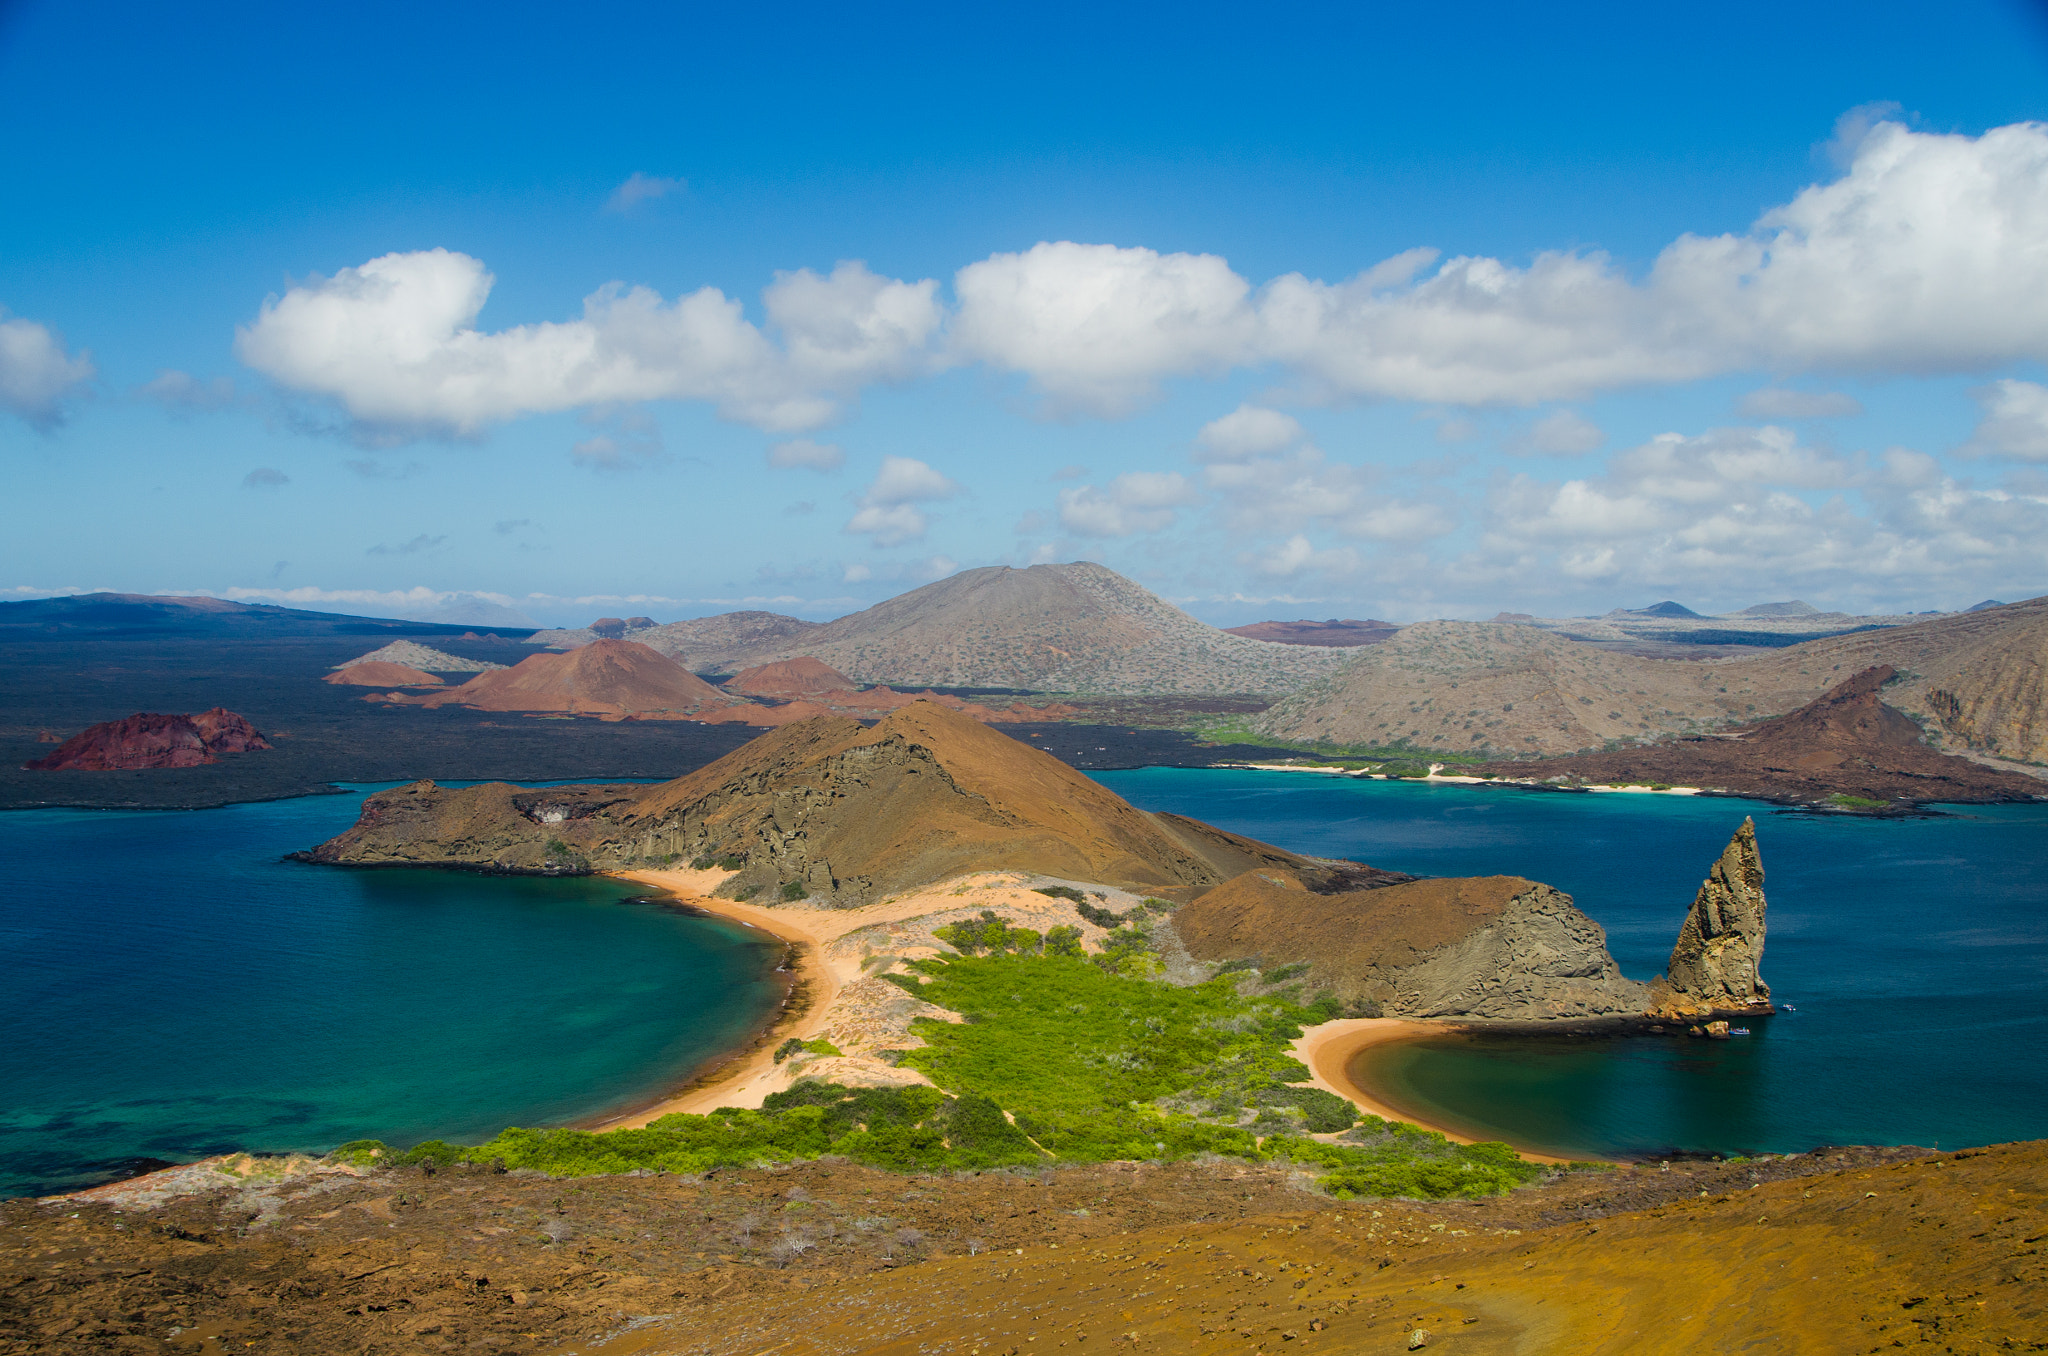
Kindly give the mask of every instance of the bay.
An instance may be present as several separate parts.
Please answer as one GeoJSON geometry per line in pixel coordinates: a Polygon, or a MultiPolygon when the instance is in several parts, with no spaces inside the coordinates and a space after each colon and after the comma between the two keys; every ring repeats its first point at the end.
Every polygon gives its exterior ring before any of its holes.
{"type": "Polygon", "coordinates": [[[1752,1036],[1723,1043],[1677,1038],[1464,1037],[1379,1048],[1355,1072],[1416,1116],[1477,1135],[1578,1156],[1641,1157],[1676,1151],[1723,1154],[1805,1151],[1824,1144],[1913,1143],[1951,1148],[2048,1136],[2048,804],[1947,808],[1941,815],[1889,820],[1793,810],[1735,798],[1551,792],[1371,781],[1233,769],[1145,769],[1094,775],[1142,808],[1187,814],[1291,849],[1425,875],[1521,875],[1557,886],[1606,929],[1612,954],[1633,979],[1659,974],[1700,881],[1745,815],[1755,816],[1770,908],[1763,974],[1777,1000],[1798,1010],[1751,1022],[1752,1036]]]}
{"type": "Polygon", "coordinates": [[[410,869],[349,870],[281,860],[350,826],[370,785],[348,793],[188,812],[18,811],[0,815],[0,854],[9,876],[0,904],[0,1197],[70,1189],[133,1171],[139,1159],[182,1161],[230,1150],[322,1152],[350,1139],[479,1141],[508,1125],[561,1125],[659,1095],[704,1060],[745,1041],[780,999],[780,946],[741,926],[631,899],[645,892],[614,879],[505,877],[410,869]]]}

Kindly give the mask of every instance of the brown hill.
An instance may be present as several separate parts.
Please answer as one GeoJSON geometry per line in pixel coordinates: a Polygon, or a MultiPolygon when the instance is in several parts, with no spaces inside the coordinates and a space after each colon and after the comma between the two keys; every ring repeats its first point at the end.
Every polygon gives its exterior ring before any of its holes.
{"type": "Polygon", "coordinates": [[[1606,949],[1604,931],[1575,907],[1570,897],[1546,885],[1510,876],[1416,880],[1401,877],[1359,888],[1318,891],[1300,873],[1267,868],[1246,872],[1176,912],[1173,927],[1193,957],[1215,961],[1255,958],[1268,967],[1305,962],[1310,985],[1395,1017],[1467,1016],[1494,1019],[1535,1020],[1633,1015],[1644,1011],[1647,987],[1624,978],[1606,949]]]}
{"type": "Polygon", "coordinates": [[[1226,633],[1267,642],[1328,647],[1353,647],[1379,643],[1394,635],[1401,627],[1381,620],[1332,619],[1327,620],[1267,621],[1225,629],[1226,633]]]}
{"type": "Polygon", "coordinates": [[[2048,761],[2048,597],[2007,606],[1815,640],[1737,659],[1700,661],[1644,658],[1573,641],[1535,626],[1440,621],[1411,625],[1387,642],[1356,653],[1341,672],[1284,700],[1252,723],[1264,733],[1286,739],[1514,755],[1574,753],[1616,742],[1725,729],[1794,710],[1861,670],[1889,664],[1901,675],[1888,700],[1908,716],[1925,719],[1942,742],[2024,761],[2048,761]]]}
{"type": "Polygon", "coordinates": [[[858,685],[836,670],[808,655],[753,667],[740,673],[723,685],[728,691],[749,696],[795,698],[824,693],[852,693],[858,685]]]}
{"type": "Polygon", "coordinates": [[[144,713],[97,724],[63,742],[48,755],[24,764],[30,770],[123,770],[190,767],[217,762],[217,755],[267,749],[272,745],[242,716],[218,707],[191,715],[144,713]]]}
{"type": "Polygon", "coordinates": [[[395,702],[436,707],[455,703],[487,711],[545,711],[619,715],[650,712],[688,713],[721,709],[739,700],[712,687],[667,656],[634,641],[600,640],[564,654],[534,654],[511,668],[483,673],[458,687],[423,696],[392,698],[395,702]]]}
{"type": "Polygon", "coordinates": [[[800,644],[759,658],[813,656],[861,682],[944,687],[1003,687],[1042,691],[1121,693],[1282,693],[1341,666],[1345,658],[1335,650],[1246,639],[1208,626],[1102,565],[1078,562],[1018,569],[996,566],[962,572],[807,632],[800,644]]]}
{"type": "Polygon", "coordinates": [[[1975,803],[2022,800],[2048,796],[2048,781],[1994,769],[1935,749],[1924,743],[1920,726],[1881,699],[1880,692],[1897,678],[1896,670],[1885,664],[1849,677],[1803,708],[1731,735],[1698,736],[1633,748],[1544,760],[1493,763],[1480,770],[1496,775],[1547,780],[1563,778],[1598,784],[1658,783],[1704,787],[1779,800],[1818,802],[1837,796],[1896,803],[1975,803]]]}
{"type": "Polygon", "coordinates": [[[427,686],[444,686],[444,680],[433,674],[407,665],[382,661],[361,661],[337,669],[322,680],[327,684],[384,687],[427,686]]]}
{"type": "Polygon", "coordinates": [[[768,733],[689,776],[655,787],[624,786],[526,790],[501,783],[450,791],[423,782],[369,797],[356,827],[312,852],[313,860],[352,864],[419,863],[540,872],[615,868],[683,857],[738,858],[744,865],[719,893],[742,896],[796,886],[814,897],[855,905],[971,870],[1018,870],[1180,896],[1217,884],[1246,865],[1311,867],[1295,854],[1202,825],[1199,833],[1144,813],[1059,760],[942,707],[921,701],[868,728],[842,716],[811,719],[768,733]]]}

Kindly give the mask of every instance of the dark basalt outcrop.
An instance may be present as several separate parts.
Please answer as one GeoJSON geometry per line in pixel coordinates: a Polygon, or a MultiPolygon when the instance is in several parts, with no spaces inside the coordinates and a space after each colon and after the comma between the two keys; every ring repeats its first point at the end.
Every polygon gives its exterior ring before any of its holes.
{"type": "Polygon", "coordinates": [[[1194,821],[1146,814],[1061,761],[936,704],[918,701],[868,729],[850,718],[819,717],[775,730],[689,776],[657,786],[524,789],[500,783],[455,790],[419,783],[369,797],[357,826],[308,854],[316,861],[363,865],[418,864],[520,872],[607,870],[707,857],[741,863],[719,893],[744,896],[801,883],[814,902],[863,903],[967,871],[1022,870],[1185,898],[1254,866],[1313,868],[1311,860],[1194,821]]]}
{"type": "Polygon", "coordinates": [[[272,745],[242,716],[218,707],[194,714],[139,713],[117,720],[97,724],[63,742],[49,755],[27,762],[24,767],[38,771],[73,770],[103,771],[190,767],[217,762],[217,755],[267,749],[272,745]]]}
{"type": "Polygon", "coordinates": [[[1882,701],[1881,690],[1897,676],[1891,665],[1880,665],[1859,672],[1800,709],[1760,723],[1736,735],[1687,738],[1638,748],[1543,760],[1487,764],[1483,771],[1518,778],[1571,778],[1594,784],[1660,783],[1702,787],[1795,802],[1817,802],[1836,797],[1903,807],[1932,802],[1971,803],[2025,800],[2048,796],[2047,781],[1982,765],[1929,747],[1915,721],[1882,701]]]}
{"type": "Polygon", "coordinates": [[[1771,1012],[1770,991],[1759,975],[1766,930],[1766,900],[1763,890],[1764,874],[1752,819],[1746,818],[1704,880],[1683,924],[1664,977],[1654,984],[1653,1015],[1678,1018],[1771,1012]]]}

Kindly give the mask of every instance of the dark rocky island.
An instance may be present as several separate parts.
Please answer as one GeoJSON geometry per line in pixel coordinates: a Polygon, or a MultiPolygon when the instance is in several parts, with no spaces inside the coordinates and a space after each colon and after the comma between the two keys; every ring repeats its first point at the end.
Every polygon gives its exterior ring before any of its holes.
{"type": "Polygon", "coordinates": [[[271,744],[242,715],[217,707],[194,714],[138,713],[122,719],[97,724],[61,743],[52,753],[24,765],[34,771],[109,771],[192,767],[218,762],[218,755],[269,749],[271,744]]]}

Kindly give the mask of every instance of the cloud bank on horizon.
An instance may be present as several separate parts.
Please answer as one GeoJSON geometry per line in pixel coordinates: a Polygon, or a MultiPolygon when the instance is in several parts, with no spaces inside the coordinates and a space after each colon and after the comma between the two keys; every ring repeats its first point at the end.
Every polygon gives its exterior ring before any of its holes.
{"type": "MultiPolygon", "coordinates": [[[[1056,239],[960,264],[947,279],[890,277],[859,261],[777,272],[750,306],[708,284],[670,299],[638,282],[605,282],[568,318],[480,328],[497,280],[486,260],[449,247],[394,251],[300,281],[261,301],[232,337],[233,355],[274,390],[277,410],[319,409],[365,447],[483,439],[522,421],[569,414],[596,428],[569,450],[581,470],[634,475],[677,459],[647,407],[680,401],[775,439],[759,454],[770,471],[834,476],[851,464],[844,446],[870,392],[914,393],[971,374],[1043,429],[1138,421],[1175,390],[1223,392],[1234,405],[1121,469],[1043,489],[1021,506],[974,449],[861,457],[866,487],[847,491],[839,541],[869,553],[920,547],[919,558],[816,559],[779,576],[831,584],[915,581],[958,564],[1018,563],[1119,549],[1171,597],[1405,599],[1416,609],[1552,602],[1708,579],[1717,598],[1823,590],[1849,603],[2048,585],[2048,387],[2022,374],[2048,362],[2048,124],[2025,121],[1966,136],[1849,117],[1836,146],[1842,168],[1732,233],[1677,236],[1636,274],[1598,250],[1548,249],[1523,262],[1417,246],[1333,282],[1293,272],[1255,280],[1218,255],[1056,239]],[[1866,417],[1855,395],[1794,385],[1807,377],[1875,383],[1970,377],[1974,431],[1948,448],[1841,448],[1811,422],[1866,417]],[[1744,423],[1661,432],[1588,464],[1612,439],[1581,407],[1621,393],[1744,377],[1765,383],[1733,404],[1744,423]],[[1436,425],[1438,459],[1332,455],[1304,420],[1360,407],[1400,407],[1436,425]],[[1015,539],[925,550],[942,523],[1000,499],[1015,539]],[[1492,429],[1498,458],[1481,466],[1459,449],[1492,429]]],[[[48,436],[92,389],[96,364],[41,320],[0,317],[0,408],[48,436]]],[[[241,409],[234,383],[167,369],[137,393],[181,417],[241,409]]],[[[418,609],[447,590],[242,587],[223,595],[418,609]]],[[[605,204],[617,216],[686,192],[684,181],[635,172],[605,204]]],[[[264,465],[240,481],[281,501],[299,478],[264,465]]],[[[818,590],[743,596],[822,607],[818,590]]],[[[533,593],[547,607],[614,595],[533,593]]],[[[411,474],[364,460],[363,478],[411,474]]],[[[466,590],[510,610],[512,593],[466,590]]],[[[446,541],[421,526],[408,542],[446,541]]]]}

